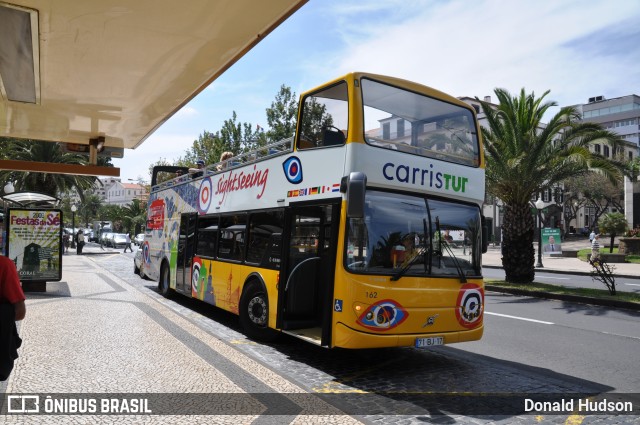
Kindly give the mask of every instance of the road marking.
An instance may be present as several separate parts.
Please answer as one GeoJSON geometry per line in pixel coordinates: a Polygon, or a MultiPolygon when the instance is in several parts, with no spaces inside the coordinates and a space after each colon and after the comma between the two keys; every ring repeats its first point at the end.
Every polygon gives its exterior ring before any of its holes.
{"type": "Polygon", "coordinates": [[[640,288],[640,284],[627,283],[623,283],[626,285],[631,286],[639,286],[640,288]]]}
{"type": "Polygon", "coordinates": [[[528,321],[536,323],[551,325],[555,324],[553,322],[541,321],[539,320],[520,317],[502,314],[497,313],[487,312],[485,310],[485,314],[514,319],[519,320],[528,321]]]}
{"type": "Polygon", "coordinates": [[[563,280],[569,280],[572,278],[558,277],[546,276],[542,275],[538,275],[535,277],[540,278],[552,279],[563,280]]]}

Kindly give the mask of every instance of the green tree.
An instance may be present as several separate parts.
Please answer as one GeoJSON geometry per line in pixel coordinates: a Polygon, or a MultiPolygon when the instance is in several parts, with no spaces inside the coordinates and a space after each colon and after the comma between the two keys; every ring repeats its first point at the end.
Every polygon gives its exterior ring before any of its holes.
{"type": "Polygon", "coordinates": [[[237,115],[235,111],[233,111],[232,118],[224,121],[223,125],[219,133],[224,146],[230,146],[228,150],[237,154],[243,153],[265,144],[266,139],[260,137],[259,132],[253,130],[253,126],[249,123],[244,122],[242,123],[237,121],[237,115]]]}
{"type": "Polygon", "coordinates": [[[142,202],[138,199],[134,199],[130,204],[122,208],[123,217],[121,217],[125,229],[134,235],[141,232],[145,225],[146,221],[146,211],[147,207],[146,203],[142,202]]]}
{"type": "Polygon", "coordinates": [[[593,229],[601,216],[611,208],[615,208],[623,213],[624,209],[624,197],[622,185],[618,182],[614,183],[610,181],[602,174],[595,172],[589,172],[581,176],[568,179],[565,183],[570,182],[564,187],[570,187],[571,190],[581,194],[585,206],[591,206],[593,213],[593,219],[591,228],[593,229]]]}
{"type": "MultiPolygon", "coordinates": [[[[92,188],[98,177],[93,176],[84,176],[48,173],[12,171],[0,171],[0,181],[4,182],[9,181],[15,182],[16,191],[30,191],[42,193],[55,197],[69,190],[75,190],[79,197],[83,200],[85,191],[92,188]]],[[[0,138],[0,143],[3,147],[2,154],[5,159],[33,162],[42,162],[81,165],[88,165],[88,156],[84,155],[64,152],[59,143],[30,140],[24,140],[4,138],[0,138]]],[[[100,165],[110,165],[110,159],[100,159],[100,165]]]]}
{"type": "Polygon", "coordinates": [[[110,221],[113,223],[113,232],[124,232],[124,222],[123,217],[125,216],[125,212],[123,207],[119,205],[111,204],[104,204],[101,208],[99,214],[99,220],[110,221]]]}
{"type": "MultiPolygon", "coordinates": [[[[185,155],[177,160],[174,165],[177,165],[189,167],[195,167],[197,159],[203,159],[206,164],[212,164],[218,162],[221,153],[226,150],[230,150],[231,146],[226,146],[220,138],[218,134],[204,131],[186,152],[185,155]]],[[[165,164],[156,164],[160,166],[165,164]]]]}
{"type": "Polygon", "coordinates": [[[507,282],[531,283],[535,277],[533,240],[534,234],[534,223],[530,201],[533,195],[541,192],[572,176],[582,175],[590,169],[597,169],[613,181],[620,175],[614,163],[590,152],[589,145],[594,142],[606,143],[616,148],[619,142],[617,135],[604,130],[597,124],[580,121],[580,115],[574,107],[562,107],[546,125],[541,120],[550,108],[557,106],[555,102],[543,102],[549,91],[536,99],[534,93],[528,94],[522,89],[519,96],[511,96],[507,90],[498,88],[494,90],[500,105],[494,110],[490,104],[480,101],[487,119],[488,127],[481,128],[485,143],[487,188],[490,194],[498,197],[504,202],[503,243],[507,246],[502,260],[507,282]]]}
{"type": "Polygon", "coordinates": [[[77,217],[78,216],[82,217],[84,224],[90,226],[92,221],[98,217],[98,214],[103,202],[99,196],[89,191],[87,191],[84,196],[84,200],[82,202],[78,207],[77,217]]]}
{"type": "Polygon", "coordinates": [[[601,232],[606,233],[610,235],[610,253],[613,253],[614,239],[617,235],[624,234],[628,229],[628,224],[624,215],[624,214],[617,212],[613,213],[608,213],[603,215],[600,219],[598,223],[601,232]]]}
{"type": "Polygon", "coordinates": [[[295,92],[283,84],[275,99],[271,104],[271,107],[266,109],[267,122],[269,126],[267,133],[268,141],[275,142],[292,136],[295,132],[296,127],[298,103],[295,92]]]}

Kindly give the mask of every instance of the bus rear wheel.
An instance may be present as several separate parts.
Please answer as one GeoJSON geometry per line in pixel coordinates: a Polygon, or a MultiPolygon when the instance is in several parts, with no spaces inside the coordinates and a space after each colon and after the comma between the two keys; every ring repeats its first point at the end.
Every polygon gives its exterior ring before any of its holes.
{"type": "Polygon", "coordinates": [[[269,310],[267,294],[261,285],[255,281],[247,283],[240,300],[239,313],[240,322],[246,334],[249,338],[265,342],[273,341],[277,338],[278,332],[268,327],[268,320],[269,310]]]}
{"type": "Polygon", "coordinates": [[[172,292],[170,286],[170,275],[169,268],[166,264],[162,264],[159,282],[159,290],[162,295],[168,298],[171,296],[172,292]]]}

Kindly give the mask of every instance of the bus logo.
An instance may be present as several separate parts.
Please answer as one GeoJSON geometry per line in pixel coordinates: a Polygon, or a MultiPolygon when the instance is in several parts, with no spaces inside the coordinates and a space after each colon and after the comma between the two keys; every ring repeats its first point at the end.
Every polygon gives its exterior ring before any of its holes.
{"type": "Polygon", "coordinates": [[[301,163],[298,157],[292,156],[283,162],[283,167],[285,176],[290,183],[295,184],[300,184],[303,180],[303,176],[301,163]]]}
{"type": "Polygon", "coordinates": [[[203,179],[200,185],[197,207],[200,214],[206,214],[211,204],[212,196],[212,180],[208,177],[203,179]]]}
{"type": "Polygon", "coordinates": [[[391,300],[384,300],[372,305],[364,311],[357,321],[363,326],[369,329],[382,331],[386,331],[396,327],[406,320],[408,313],[400,304],[391,300]]]}
{"type": "Polygon", "coordinates": [[[151,230],[158,230],[163,228],[164,222],[164,217],[165,203],[163,199],[157,199],[152,201],[151,205],[149,209],[149,217],[147,221],[147,227],[151,230]]]}
{"type": "Polygon", "coordinates": [[[461,287],[457,300],[455,313],[459,323],[466,328],[473,328],[479,325],[482,320],[483,306],[483,291],[478,285],[471,283],[461,287]]]}

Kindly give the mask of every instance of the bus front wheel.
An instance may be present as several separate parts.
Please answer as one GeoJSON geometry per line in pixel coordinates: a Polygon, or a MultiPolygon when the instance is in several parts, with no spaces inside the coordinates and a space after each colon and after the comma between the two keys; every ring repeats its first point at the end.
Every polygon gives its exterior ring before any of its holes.
{"type": "Polygon", "coordinates": [[[268,327],[268,316],[269,310],[267,294],[261,285],[255,281],[247,283],[240,300],[239,312],[240,322],[247,336],[260,341],[267,342],[275,340],[279,334],[276,331],[268,327]]]}
{"type": "Polygon", "coordinates": [[[170,279],[170,273],[169,268],[165,263],[161,269],[159,284],[159,289],[161,294],[167,298],[171,296],[170,279]]]}

